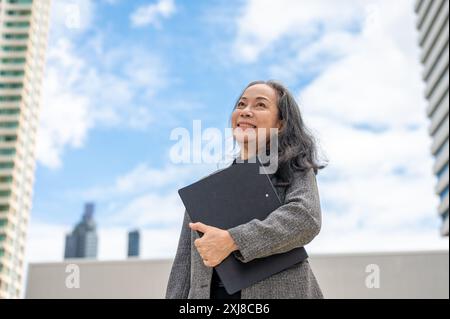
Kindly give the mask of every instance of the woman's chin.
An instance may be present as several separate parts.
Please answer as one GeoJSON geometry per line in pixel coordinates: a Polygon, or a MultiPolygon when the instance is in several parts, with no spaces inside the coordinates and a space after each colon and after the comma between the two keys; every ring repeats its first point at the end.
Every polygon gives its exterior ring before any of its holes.
{"type": "Polygon", "coordinates": [[[235,141],[241,144],[246,143],[255,142],[256,144],[257,138],[257,137],[252,134],[248,135],[250,134],[240,133],[242,134],[238,134],[234,135],[235,141]]]}

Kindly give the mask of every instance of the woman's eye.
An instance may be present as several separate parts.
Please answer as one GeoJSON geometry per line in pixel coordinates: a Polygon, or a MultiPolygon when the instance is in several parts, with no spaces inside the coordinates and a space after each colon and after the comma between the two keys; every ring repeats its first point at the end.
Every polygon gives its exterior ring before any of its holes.
{"type": "Polygon", "coordinates": [[[262,107],[266,107],[267,106],[263,103],[260,103],[256,106],[262,107]]]}
{"type": "Polygon", "coordinates": [[[243,102],[239,102],[237,106],[238,107],[243,107],[244,105],[244,103],[243,102]]]}

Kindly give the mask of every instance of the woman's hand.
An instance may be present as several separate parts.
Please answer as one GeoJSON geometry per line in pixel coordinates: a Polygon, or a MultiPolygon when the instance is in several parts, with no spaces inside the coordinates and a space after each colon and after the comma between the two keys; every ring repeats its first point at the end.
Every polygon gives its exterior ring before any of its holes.
{"type": "Polygon", "coordinates": [[[198,222],[196,223],[190,223],[189,226],[192,230],[200,232],[204,234],[200,239],[196,239],[194,243],[205,265],[209,267],[214,267],[218,265],[234,251],[239,249],[238,248],[227,230],[224,230],[198,222]]]}

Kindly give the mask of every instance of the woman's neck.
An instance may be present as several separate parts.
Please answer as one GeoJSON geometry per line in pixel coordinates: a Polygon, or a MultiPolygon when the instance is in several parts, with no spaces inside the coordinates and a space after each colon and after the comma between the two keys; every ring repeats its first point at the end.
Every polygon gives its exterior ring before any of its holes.
{"type": "Polygon", "coordinates": [[[258,154],[264,154],[269,155],[271,152],[272,151],[271,148],[270,144],[269,144],[264,147],[258,148],[260,149],[255,150],[255,148],[250,147],[249,148],[247,144],[243,144],[245,145],[241,145],[240,150],[240,158],[243,160],[247,160],[254,157],[258,154]]]}
{"type": "Polygon", "coordinates": [[[240,156],[242,160],[248,160],[249,158],[253,158],[258,152],[255,150],[251,150],[247,145],[243,145],[245,146],[241,147],[241,151],[240,156]]]}

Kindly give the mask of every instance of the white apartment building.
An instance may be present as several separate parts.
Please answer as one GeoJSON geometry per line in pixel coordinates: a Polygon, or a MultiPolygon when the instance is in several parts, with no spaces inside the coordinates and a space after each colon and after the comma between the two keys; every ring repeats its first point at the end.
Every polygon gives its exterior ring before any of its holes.
{"type": "Polygon", "coordinates": [[[0,298],[19,298],[23,287],[25,246],[27,230],[31,208],[35,166],[35,146],[41,95],[41,86],[45,62],[45,56],[49,24],[50,0],[0,0],[0,298]]]}

